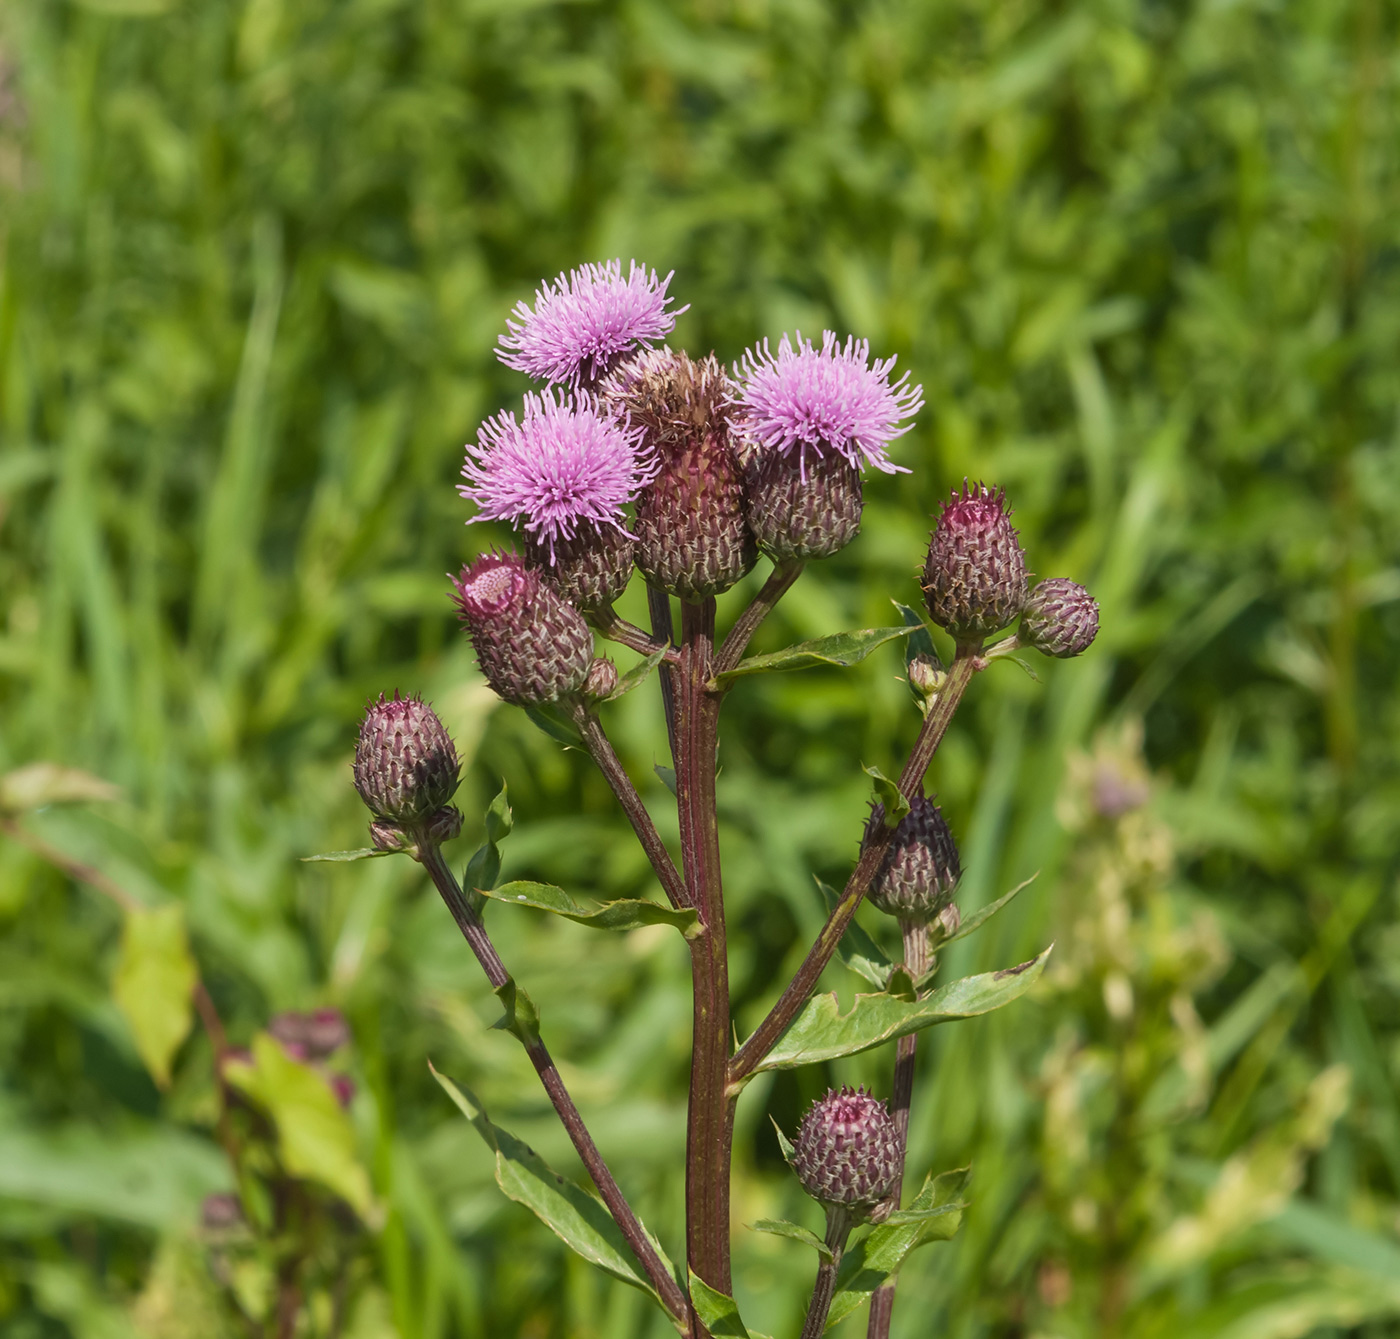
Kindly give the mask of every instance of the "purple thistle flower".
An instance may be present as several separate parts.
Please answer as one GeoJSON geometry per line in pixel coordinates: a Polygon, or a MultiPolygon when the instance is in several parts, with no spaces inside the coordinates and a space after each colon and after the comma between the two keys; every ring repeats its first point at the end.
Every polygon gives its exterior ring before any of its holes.
{"type": "Polygon", "coordinates": [[[475,447],[470,446],[462,474],[470,483],[459,486],[459,492],[479,507],[480,513],[471,520],[508,520],[521,525],[553,557],[555,543],[574,537],[581,522],[613,526],[625,533],[622,508],[656,473],[657,461],[641,444],[642,429],[633,429],[626,419],[605,418],[583,392],[558,398],[549,390],[538,395],[526,393],[521,421],[506,411],[482,424],[475,447]]]}
{"type": "Polygon", "coordinates": [[[537,289],[534,309],[521,300],[507,322],[509,333],[499,338],[498,356],[505,365],[551,384],[566,383],[575,389],[598,382],[636,345],[663,339],[674,329],[675,316],[689,308],[667,313],[669,274],[662,278],[631,260],[628,277],[623,278],[620,259],[602,264],[587,264],[560,276],[551,285],[537,289]]]}
{"type": "Polygon", "coordinates": [[[891,463],[886,450],[891,441],[909,429],[898,425],[922,408],[922,386],[910,386],[908,372],[891,385],[889,378],[896,358],[869,363],[869,342],[849,337],[843,347],[833,332],[825,331],[820,352],[797,332],[796,349],[785,334],[774,356],[766,342],[747,351],[736,371],[742,382],[738,399],[739,424],[752,442],[786,454],[797,450],[805,478],[806,454],[838,453],[857,468],[866,463],[884,472],[907,472],[891,463]]]}

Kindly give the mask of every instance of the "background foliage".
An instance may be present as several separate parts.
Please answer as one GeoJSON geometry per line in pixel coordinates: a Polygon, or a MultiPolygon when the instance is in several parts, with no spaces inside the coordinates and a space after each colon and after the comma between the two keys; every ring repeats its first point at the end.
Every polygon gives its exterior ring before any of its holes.
{"type": "MultiPolygon", "coordinates": [[[[758,334],[854,330],[923,381],[929,405],[898,454],[914,473],[874,484],[862,539],[798,585],[761,645],[890,621],[889,599],[912,600],[930,509],[965,474],[1007,486],[1036,570],[1087,581],[1102,600],[1104,633],[1084,660],[1042,667],[1039,686],[1004,664],[977,683],[932,774],[963,848],[968,908],[1040,870],[1031,891],[955,956],[958,969],[1005,965],[1056,939],[1054,964],[1029,1002],[928,1036],[915,1103],[914,1167],[974,1165],[973,1204],[959,1239],[913,1257],[896,1310],[895,1333],[1278,1337],[1354,1329],[1391,1334],[1400,1310],[1400,930],[1396,930],[1400,615],[1400,153],[1395,5],[1384,0],[875,0],[578,0],[25,0],[0,14],[0,616],[0,768],[49,758],[119,784],[121,800],[34,815],[29,830],[100,867],[143,905],[183,905],[201,970],[238,1040],[284,1008],[338,1004],[354,1025],[355,1123],[384,1221],[367,1245],[350,1332],[360,1337],[660,1335],[643,1297],[590,1272],[492,1186],[486,1152],[431,1079],[428,1056],[562,1168],[572,1156],[437,899],[409,861],[300,866],[301,854],[363,843],[347,762],[361,703],[383,687],[426,690],[470,756],[462,860],[502,776],[517,810],[506,873],[614,895],[655,891],[599,779],[484,690],[449,612],[442,573],[492,541],[452,491],[463,440],[524,387],[491,354],[510,304],[579,260],[634,255],[676,275],[682,343],[732,359],[758,334]]],[[[0,1334],[18,1336],[215,1335],[190,1223],[227,1174],[210,1134],[210,1051],[197,1032],[158,1091],[110,994],[120,923],[110,903],[0,839],[0,1334]]],[[[721,788],[739,1018],[752,1024],[820,921],[813,873],[839,883],[856,849],[868,761],[890,770],[915,729],[893,646],[853,670],[746,681],[727,706],[721,788]]],[[[615,937],[492,907],[493,927],[622,1183],[675,1252],[689,1010],[683,949],[661,928],[615,937]]],[[[741,1111],[736,1214],[815,1220],[782,1169],[764,1105],[788,1128],[829,1078],[887,1083],[888,1056],[754,1084],[741,1111]]],[[[798,1243],[741,1232],[736,1290],[754,1326],[794,1328],[812,1265],[798,1243]]],[[[654,686],[614,708],[618,746],[659,807],[654,686]]]]}

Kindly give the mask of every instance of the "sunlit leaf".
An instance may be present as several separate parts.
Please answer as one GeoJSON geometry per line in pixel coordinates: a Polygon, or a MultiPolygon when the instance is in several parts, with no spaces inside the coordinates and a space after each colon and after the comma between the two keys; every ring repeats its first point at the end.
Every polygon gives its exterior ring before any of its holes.
{"type": "Polygon", "coordinates": [[[504,983],[493,990],[505,1009],[503,1017],[492,1027],[511,1033],[526,1046],[537,1044],[540,1039],[539,1026],[540,1020],[538,1010],[526,992],[518,988],[513,978],[507,977],[504,983]]]}
{"type": "Polygon", "coordinates": [[[578,902],[562,889],[548,884],[520,881],[508,883],[493,890],[481,889],[491,900],[543,910],[590,928],[624,931],[660,924],[673,926],[689,938],[699,932],[698,913],[692,909],[675,909],[659,903],[641,899],[621,899],[590,908],[578,902]]]}
{"type": "Polygon", "coordinates": [[[711,687],[724,688],[743,676],[763,673],[796,670],[825,666],[846,667],[858,663],[881,645],[909,635],[914,629],[906,626],[868,629],[841,633],[796,644],[783,650],[742,660],[734,669],[716,675],[711,682],[711,687]]]}
{"type": "Polygon", "coordinates": [[[1013,1002],[1027,991],[1039,977],[1050,952],[1049,947],[1035,958],[1010,969],[976,975],[948,983],[925,999],[911,1002],[885,994],[857,996],[851,1008],[843,1014],[835,992],[814,996],[755,1070],[788,1069],[857,1053],[936,1024],[986,1013],[1013,1002]]]}
{"type": "Polygon", "coordinates": [[[189,946],[183,905],[173,902],[154,910],[132,909],[125,913],[120,951],[113,983],[113,997],[128,1022],[139,1054],[158,1086],[168,1086],[173,1057],[190,1030],[193,1016],[192,996],[199,974],[189,946]]]}
{"type": "Polygon", "coordinates": [[[665,657],[669,648],[663,648],[647,656],[618,679],[617,685],[604,700],[615,701],[642,684],[665,657]]]}
{"type": "Polygon", "coordinates": [[[260,1032],[252,1039],[251,1061],[227,1060],[224,1069],[225,1077],[267,1112],[277,1131],[278,1154],[288,1173],[317,1182],[349,1203],[362,1217],[373,1218],[375,1208],[368,1174],[357,1157],[355,1131],[324,1074],[291,1057],[269,1034],[260,1032]]]}
{"type": "Polygon", "coordinates": [[[690,1295],[695,1312],[715,1339],[762,1339],[747,1330],[742,1320],[735,1300],[730,1296],[713,1288],[692,1271],[689,1275],[690,1295]]]}
{"type": "MultiPolygon", "coordinates": [[[[837,953],[844,965],[883,991],[895,965],[866,931],[853,917],[848,923],[837,948],[837,953]]],[[[839,901],[839,894],[818,878],[817,884],[830,914],[839,901]]]]}
{"type": "Polygon", "coordinates": [[[375,858],[398,853],[394,851],[370,848],[353,849],[324,853],[301,857],[302,862],[330,862],[343,863],[375,858]]]}
{"type": "Polygon", "coordinates": [[[479,911],[481,894],[494,889],[499,879],[501,866],[500,844],[513,830],[513,814],[509,804],[507,787],[503,784],[501,789],[486,810],[484,817],[483,843],[468,861],[463,877],[462,885],[468,898],[479,911]]]}
{"type": "Polygon", "coordinates": [[[799,1241],[817,1251],[821,1258],[829,1261],[832,1256],[831,1250],[823,1240],[808,1228],[783,1220],[761,1219],[749,1225],[750,1230],[785,1237],[799,1241]]]}

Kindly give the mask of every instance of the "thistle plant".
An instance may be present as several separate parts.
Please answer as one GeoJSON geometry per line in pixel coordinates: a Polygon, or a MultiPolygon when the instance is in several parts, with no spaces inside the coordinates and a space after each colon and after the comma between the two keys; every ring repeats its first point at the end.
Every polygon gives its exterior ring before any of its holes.
{"type": "Polygon", "coordinates": [[[870,1299],[871,1339],[887,1336],[901,1262],[920,1243],[953,1235],[964,1203],[962,1169],[922,1177],[904,1198],[905,1156],[919,1031],[1008,1005],[1036,982],[1048,952],[1005,970],[938,984],[940,948],[976,929],[1012,896],[967,916],[955,904],[961,870],[956,841],[924,781],[955,712],[977,674],[1023,645],[1060,658],[1080,654],[1097,631],[1097,608],[1082,587],[1058,578],[1029,587],[1025,558],[1002,491],[965,483],[939,511],[920,581],[928,618],[906,608],[902,626],[839,632],[770,655],[745,658],[751,636],[808,564],[837,552],[859,533],[865,470],[900,471],[889,451],[922,407],[922,389],[856,337],[788,338],[752,347],[732,366],[657,343],[673,330],[667,277],[613,261],[564,274],[517,308],[500,343],[501,361],[546,384],[482,425],[467,453],[462,491],[481,519],[513,523],[524,550],[480,553],[454,579],[454,598],[488,684],[545,728],[582,746],[608,781],[668,901],[616,901],[592,909],[550,885],[500,883],[500,844],[512,823],[503,791],[485,816],[484,840],[459,879],[441,849],[458,830],[456,751],[430,707],[414,699],[378,698],[363,718],[354,780],[372,815],[373,854],[402,852],[423,864],[504,1007],[502,1026],[522,1042],[602,1201],[559,1178],[491,1121],[466,1089],[438,1078],[501,1159],[514,1159],[513,1192],[582,1254],[653,1295],[682,1335],[746,1334],[731,1289],[730,1159],[737,1103],[756,1074],[824,1062],[894,1043],[888,1100],[866,1091],[835,1090],[811,1108],[791,1144],[778,1132],[798,1180],[828,1215],[822,1237],[797,1224],[755,1224],[811,1244],[819,1258],[803,1339],[870,1299]],[[923,723],[893,781],[874,767],[871,813],[851,816],[856,861],[805,959],[750,1035],[738,1042],[730,1015],[725,904],[715,798],[719,720],[726,696],[743,677],[822,664],[849,665],[896,639],[908,639],[908,680],[923,723]],[[543,1041],[541,1018],[496,951],[484,922],[490,902],[530,905],[603,930],[669,924],[689,945],[694,1005],[685,1168],[684,1264],[678,1268],[639,1219],[590,1136],[543,1041]],[[604,730],[607,704],[657,672],[671,753],[680,844],[671,850],[604,730]],[[838,953],[875,987],[845,1012],[815,987],[838,953]],[[852,919],[863,898],[899,923],[903,960],[888,960],[852,919]],[[740,581],[764,555],[772,571],[726,630],[716,625],[716,597],[740,581]],[[637,573],[647,586],[648,629],[621,620],[612,606],[637,573]],[[614,641],[642,658],[623,675],[594,641],[614,641]],[[935,628],[953,640],[946,667],[934,647],[935,628]]]}

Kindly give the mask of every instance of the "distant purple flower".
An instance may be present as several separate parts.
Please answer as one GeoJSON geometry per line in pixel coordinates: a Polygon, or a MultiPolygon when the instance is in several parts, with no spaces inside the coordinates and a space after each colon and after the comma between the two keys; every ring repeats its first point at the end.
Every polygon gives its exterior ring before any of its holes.
{"type": "Polygon", "coordinates": [[[620,259],[602,264],[587,264],[558,277],[553,285],[537,289],[534,310],[522,300],[512,312],[516,319],[506,321],[510,332],[499,339],[498,357],[505,365],[551,384],[566,383],[575,388],[596,383],[638,344],[664,339],[672,330],[677,312],[666,312],[670,274],[661,279],[632,260],[628,276],[623,279],[620,259]]]}
{"type": "Polygon", "coordinates": [[[604,417],[584,393],[557,398],[552,391],[526,395],[520,423],[512,412],[504,412],[482,424],[475,447],[470,446],[462,474],[470,483],[459,486],[459,492],[481,509],[473,520],[507,520],[522,525],[552,555],[556,541],[573,538],[581,521],[624,529],[622,507],[656,474],[656,460],[640,445],[641,429],[634,429],[625,421],[604,417]]]}
{"type": "Polygon", "coordinates": [[[869,342],[849,337],[842,347],[833,332],[826,331],[819,352],[798,333],[796,349],[785,334],[774,356],[766,342],[747,351],[736,371],[742,382],[737,402],[738,423],[745,434],[758,445],[788,454],[796,450],[805,470],[806,453],[838,452],[857,468],[866,463],[885,472],[900,470],[887,458],[888,443],[909,429],[898,425],[922,408],[922,386],[910,386],[908,372],[892,385],[888,379],[896,358],[869,363],[869,342]]]}

